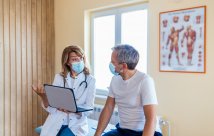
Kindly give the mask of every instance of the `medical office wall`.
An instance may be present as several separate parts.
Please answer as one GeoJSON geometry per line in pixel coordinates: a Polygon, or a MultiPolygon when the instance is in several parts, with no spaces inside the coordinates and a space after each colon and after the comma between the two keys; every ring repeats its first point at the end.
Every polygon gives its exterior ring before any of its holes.
{"type": "Polygon", "coordinates": [[[171,122],[171,136],[207,136],[214,133],[214,129],[212,128],[214,120],[213,116],[214,114],[214,98],[213,100],[214,92],[213,80],[214,78],[214,61],[212,60],[214,56],[213,52],[214,48],[213,44],[214,26],[211,24],[214,24],[214,0],[208,0],[151,0],[147,1],[143,0],[70,0],[55,0],[55,18],[56,46],[55,51],[56,55],[55,58],[56,62],[55,67],[56,73],[60,71],[60,65],[61,52],[66,45],[71,43],[79,45],[83,47],[88,43],[89,39],[86,35],[90,34],[83,28],[87,28],[87,18],[84,17],[86,11],[95,10],[99,10],[103,8],[110,8],[113,6],[121,6],[129,4],[134,4],[148,2],[148,13],[149,25],[148,32],[149,36],[148,43],[148,72],[155,80],[158,99],[159,100],[158,113],[171,122]],[[188,8],[201,6],[206,5],[207,12],[206,25],[207,30],[206,33],[206,74],[167,72],[159,72],[159,13],[162,12],[188,8]]]}
{"type": "Polygon", "coordinates": [[[46,118],[46,112],[41,107],[41,102],[35,93],[32,92],[31,85],[39,80],[46,83],[51,83],[53,79],[54,67],[54,21],[54,0],[0,0],[0,136],[34,136],[38,135],[34,132],[34,128],[42,124],[46,118]]]}
{"type": "MultiPolygon", "coordinates": [[[[213,42],[214,28],[212,24],[214,23],[214,5],[214,1],[210,0],[201,0],[197,1],[191,0],[165,0],[159,1],[151,0],[149,5],[150,15],[150,31],[149,29],[150,37],[150,53],[151,57],[148,66],[149,73],[155,78],[158,98],[160,106],[158,108],[159,114],[167,117],[171,124],[171,136],[192,136],[190,135],[201,136],[199,135],[207,136],[214,132],[212,127],[214,120],[213,116],[214,112],[214,105],[212,104],[214,101],[213,97],[214,93],[214,88],[213,84],[214,74],[213,67],[214,69],[214,60],[213,62],[214,55],[211,50],[214,50],[213,42]],[[158,70],[159,64],[158,60],[159,56],[159,48],[158,50],[159,42],[159,24],[156,22],[159,22],[159,13],[163,12],[189,8],[198,7],[200,6],[206,6],[206,25],[205,23],[206,31],[205,33],[206,37],[206,73],[197,73],[159,72],[158,70]],[[157,34],[156,36],[152,36],[152,34],[157,34]]],[[[179,38],[183,38],[181,34],[179,38]]]]}

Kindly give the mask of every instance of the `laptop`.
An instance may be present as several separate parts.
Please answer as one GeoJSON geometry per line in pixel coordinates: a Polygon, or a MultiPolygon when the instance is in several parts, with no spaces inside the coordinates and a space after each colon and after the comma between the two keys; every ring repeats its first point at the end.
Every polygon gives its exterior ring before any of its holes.
{"type": "Polygon", "coordinates": [[[93,110],[92,108],[84,107],[77,106],[75,96],[73,90],[70,88],[61,87],[52,85],[44,84],[44,88],[46,93],[49,104],[51,107],[64,109],[69,111],[72,112],[78,113],[79,112],[84,112],[93,110]]]}

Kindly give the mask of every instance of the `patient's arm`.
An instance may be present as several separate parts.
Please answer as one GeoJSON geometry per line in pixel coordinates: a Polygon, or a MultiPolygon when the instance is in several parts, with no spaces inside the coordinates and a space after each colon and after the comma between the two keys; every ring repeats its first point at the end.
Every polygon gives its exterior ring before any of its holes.
{"type": "Polygon", "coordinates": [[[156,119],[156,105],[144,105],[143,107],[145,115],[146,120],[145,125],[143,131],[143,135],[141,136],[151,136],[153,135],[155,131],[156,119]]]}
{"type": "Polygon", "coordinates": [[[109,97],[108,97],[106,101],[106,103],[100,115],[98,125],[96,132],[94,136],[101,136],[102,132],[104,131],[108,124],[110,119],[115,106],[115,98],[109,97]]]}

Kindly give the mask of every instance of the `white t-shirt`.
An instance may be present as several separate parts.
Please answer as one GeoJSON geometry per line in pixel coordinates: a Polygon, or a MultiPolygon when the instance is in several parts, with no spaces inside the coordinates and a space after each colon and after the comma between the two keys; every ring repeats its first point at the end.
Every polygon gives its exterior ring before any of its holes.
{"type": "MultiPolygon", "coordinates": [[[[112,78],[109,90],[109,97],[115,98],[116,105],[118,106],[118,110],[120,122],[120,127],[137,131],[142,131],[144,127],[145,123],[145,117],[143,107],[145,105],[158,104],[156,95],[154,82],[152,78],[144,73],[137,71],[131,78],[127,80],[123,80],[121,76],[115,76],[112,78]]],[[[161,132],[159,125],[157,120],[156,131],[161,132]]]]}

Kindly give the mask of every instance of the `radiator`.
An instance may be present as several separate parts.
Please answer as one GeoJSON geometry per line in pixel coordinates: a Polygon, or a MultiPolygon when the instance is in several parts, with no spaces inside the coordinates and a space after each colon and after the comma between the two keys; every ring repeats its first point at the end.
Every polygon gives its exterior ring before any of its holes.
{"type": "MultiPolygon", "coordinates": [[[[163,133],[163,136],[170,136],[170,123],[169,121],[165,119],[160,116],[158,116],[158,120],[163,133]]],[[[93,113],[89,115],[89,118],[96,120],[98,120],[101,112],[103,108],[103,105],[95,105],[94,108],[93,113]]],[[[110,121],[110,124],[116,125],[119,121],[118,112],[116,108],[112,114],[110,121]]]]}
{"type": "MultiPolygon", "coordinates": [[[[95,105],[94,108],[93,112],[94,113],[90,114],[89,118],[96,120],[98,120],[101,112],[103,108],[103,106],[101,105],[95,105]]],[[[118,112],[116,108],[112,114],[110,121],[110,124],[116,125],[119,121],[118,114],[118,112]]]]}
{"type": "Polygon", "coordinates": [[[170,129],[171,125],[170,127],[170,121],[169,121],[165,119],[160,116],[158,118],[160,126],[162,130],[163,136],[170,136],[171,132],[171,127],[170,129]]]}

